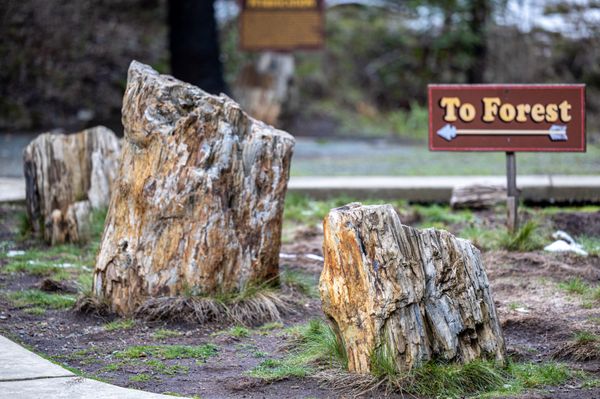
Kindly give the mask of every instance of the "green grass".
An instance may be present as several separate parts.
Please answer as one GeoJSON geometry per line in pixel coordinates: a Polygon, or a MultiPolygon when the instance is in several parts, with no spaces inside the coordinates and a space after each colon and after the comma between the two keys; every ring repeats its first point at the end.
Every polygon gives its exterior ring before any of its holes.
{"type": "Polygon", "coordinates": [[[583,280],[579,277],[575,277],[567,280],[567,281],[559,283],[559,288],[570,294],[584,295],[588,293],[590,289],[589,285],[583,280]]]}
{"type": "MultiPolygon", "coordinates": [[[[571,379],[576,378],[585,380],[588,376],[571,371],[566,365],[556,363],[518,363],[509,361],[505,367],[492,361],[478,360],[463,365],[454,363],[429,362],[409,372],[399,372],[392,357],[382,348],[373,353],[371,360],[374,387],[380,380],[392,390],[422,397],[451,398],[470,397],[493,397],[503,395],[515,395],[529,389],[561,385],[571,379]]],[[[347,368],[347,358],[343,347],[338,341],[333,331],[323,321],[313,320],[307,324],[287,329],[293,340],[292,348],[281,358],[266,359],[247,374],[269,381],[273,381],[291,377],[305,377],[319,370],[347,368]]]]}
{"type": "Polygon", "coordinates": [[[49,293],[34,289],[12,292],[8,294],[8,298],[12,301],[15,306],[22,307],[30,307],[42,309],[66,309],[71,307],[75,303],[76,299],[73,295],[49,293]]]}
{"type": "Polygon", "coordinates": [[[104,325],[104,330],[109,332],[114,331],[125,330],[133,328],[135,325],[135,321],[130,319],[127,319],[123,320],[116,320],[108,323],[104,325]]]}
{"type": "Polygon", "coordinates": [[[251,331],[247,328],[242,326],[233,326],[228,330],[220,332],[216,334],[224,334],[237,338],[245,338],[250,336],[251,335],[251,331]]]}
{"type": "Polygon", "coordinates": [[[115,357],[119,359],[135,359],[150,356],[162,359],[187,359],[191,358],[203,361],[217,354],[217,347],[212,344],[205,344],[203,345],[192,346],[182,345],[146,345],[132,346],[115,353],[115,357]]]}
{"type": "Polygon", "coordinates": [[[484,225],[479,221],[475,221],[461,229],[457,236],[470,240],[476,246],[481,249],[488,250],[495,250],[502,249],[510,251],[516,251],[523,252],[539,250],[550,241],[545,239],[545,229],[542,229],[535,221],[528,221],[515,233],[509,233],[505,227],[493,227],[484,225]]]}
{"type": "Polygon", "coordinates": [[[282,272],[280,276],[282,282],[289,287],[303,294],[317,299],[319,295],[317,286],[318,282],[317,276],[311,275],[300,271],[287,269],[282,272]]]}
{"type": "Polygon", "coordinates": [[[416,142],[423,142],[427,139],[428,123],[428,112],[427,108],[420,105],[416,102],[411,102],[409,110],[401,109],[397,109],[392,111],[380,112],[376,110],[372,113],[358,112],[331,101],[319,101],[312,106],[318,109],[320,113],[325,112],[331,117],[339,122],[343,131],[352,135],[356,135],[369,137],[384,136],[396,136],[416,142]]]}
{"type": "Polygon", "coordinates": [[[429,362],[409,372],[403,373],[397,371],[394,362],[384,354],[378,353],[372,356],[373,373],[378,380],[386,379],[387,383],[398,391],[414,395],[426,397],[457,398],[476,396],[481,397],[492,397],[509,394],[516,395],[527,389],[538,388],[549,386],[558,386],[575,377],[576,373],[570,370],[566,365],[555,363],[519,363],[509,362],[505,368],[492,361],[478,360],[465,364],[451,364],[436,362],[429,362]]]}
{"type": "Polygon", "coordinates": [[[574,337],[574,341],[578,344],[586,344],[600,341],[600,336],[592,332],[588,331],[579,331],[575,333],[574,337]]]}
{"type": "Polygon", "coordinates": [[[182,333],[178,331],[174,330],[166,329],[157,329],[152,335],[153,338],[159,340],[165,339],[173,337],[178,337],[182,335],[182,333]]]}
{"type": "Polygon", "coordinates": [[[379,199],[361,199],[360,201],[355,198],[344,196],[340,196],[332,199],[324,200],[317,200],[313,199],[308,196],[292,193],[288,193],[285,201],[284,220],[309,225],[321,224],[324,217],[328,214],[331,209],[343,206],[349,203],[358,201],[365,205],[384,204],[388,203],[400,209],[406,206],[406,201],[399,200],[393,201],[387,201],[379,199]]]}
{"type": "Polygon", "coordinates": [[[292,377],[305,377],[310,373],[310,369],[305,365],[287,360],[270,359],[266,359],[248,373],[253,377],[262,379],[268,381],[275,381],[292,377]]]}
{"type": "Polygon", "coordinates": [[[288,329],[296,346],[288,352],[286,357],[282,359],[266,359],[247,373],[251,376],[269,381],[273,381],[291,377],[304,377],[314,372],[316,365],[327,364],[336,367],[347,367],[347,357],[344,349],[329,326],[320,320],[311,320],[308,324],[288,329]]]}
{"type": "Polygon", "coordinates": [[[147,382],[151,380],[152,380],[152,376],[148,374],[144,373],[140,373],[136,375],[129,377],[129,381],[132,382],[147,382]]]}
{"type": "Polygon", "coordinates": [[[121,369],[121,367],[125,364],[122,362],[119,362],[115,363],[111,363],[104,366],[101,370],[104,372],[115,372],[121,369]]]}
{"type": "Polygon", "coordinates": [[[56,264],[52,262],[44,262],[29,260],[25,261],[21,260],[15,260],[17,261],[12,261],[5,265],[1,272],[6,273],[24,273],[39,277],[51,277],[56,280],[64,280],[69,278],[68,272],[62,268],[56,266],[56,264]]]}
{"type": "Polygon", "coordinates": [[[46,313],[46,309],[42,307],[36,306],[33,307],[24,309],[24,313],[25,311],[26,313],[38,316],[44,315],[46,313]]]}
{"type": "Polygon", "coordinates": [[[558,284],[559,288],[568,294],[581,297],[581,306],[586,309],[591,309],[597,306],[600,301],[600,285],[593,286],[579,277],[573,277],[558,284]]]}
{"type": "Polygon", "coordinates": [[[542,248],[545,242],[543,238],[538,231],[538,225],[532,221],[528,221],[513,234],[507,233],[500,235],[500,241],[499,243],[501,248],[511,251],[518,251],[523,252],[536,250],[542,248]]]}
{"type": "Polygon", "coordinates": [[[152,368],[155,372],[166,375],[187,374],[189,371],[189,367],[181,365],[167,365],[163,362],[159,360],[155,359],[151,359],[143,363],[147,366],[152,368]]]}
{"type": "Polygon", "coordinates": [[[448,206],[434,204],[429,206],[419,205],[413,205],[412,207],[420,219],[419,226],[422,227],[428,227],[445,228],[449,225],[461,223],[468,223],[474,221],[474,214],[469,210],[453,210],[448,206]]]}
{"type": "Polygon", "coordinates": [[[600,237],[584,236],[577,237],[576,241],[582,245],[584,250],[591,256],[600,256],[600,237]]]}
{"type": "Polygon", "coordinates": [[[512,379],[508,384],[516,391],[523,389],[539,388],[549,386],[558,386],[565,383],[575,375],[565,364],[550,362],[548,363],[509,363],[507,370],[512,379]]]}
{"type": "Polygon", "coordinates": [[[274,330],[283,328],[283,323],[279,322],[268,322],[258,327],[258,330],[261,332],[266,332],[274,330]]]}

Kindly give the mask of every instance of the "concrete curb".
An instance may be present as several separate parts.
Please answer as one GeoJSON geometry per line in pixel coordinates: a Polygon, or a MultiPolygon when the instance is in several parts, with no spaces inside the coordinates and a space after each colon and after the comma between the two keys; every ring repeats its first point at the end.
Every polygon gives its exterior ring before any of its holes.
{"type": "MultiPolygon", "coordinates": [[[[319,199],[324,199],[345,195],[356,199],[366,198],[401,199],[418,202],[449,202],[453,187],[468,184],[483,184],[506,185],[506,178],[502,176],[442,176],[438,177],[422,176],[344,176],[322,177],[310,176],[312,177],[291,177],[288,187],[288,192],[303,194],[319,199]]],[[[517,176],[517,186],[521,191],[521,199],[536,202],[575,202],[600,203],[600,176],[539,175],[517,176]]],[[[0,178],[0,202],[25,201],[25,183],[23,178],[0,178]]]]}
{"type": "Polygon", "coordinates": [[[68,398],[72,399],[85,398],[108,399],[116,398],[123,399],[167,399],[173,397],[138,390],[119,387],[98,381],[77,376],[71,372],[39,356],[4,337],[0,335],[0,398],[39,399],[37,398],[54,399],[68,398]]]}
{"type": "MultiPolygon", "coordinates": [[[[490,184],[506,186],[506,178],[502,176],[458,176],[430,177],[426,176],[404,177],[358,176],[354,177],[292,177],[288,186],[288,192],[308,195],[315,198],[324,199],[344,195],[355,198],[401,199],[418,202],[449,202],[453,188],[458,185],[477,184],[490,184]]],[[[589,202],[596,203],[600,202],[600,176],[564,176],[539,175],[535,176],[517,176],[517,186],[521,192],[521,199],[536,202],[589,202]]]]}

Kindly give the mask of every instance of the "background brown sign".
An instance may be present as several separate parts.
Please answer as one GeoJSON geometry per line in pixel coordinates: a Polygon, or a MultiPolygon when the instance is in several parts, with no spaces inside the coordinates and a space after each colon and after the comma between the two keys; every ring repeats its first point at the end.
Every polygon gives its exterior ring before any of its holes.
{"type": "Polygon", "coordinates": [[[290,51],[298,49],[318,49],[322,47],[324,40],[324,16],[322,0],[242,0],[239,28],[240,34],[240,49],[250,51],[290,51]]]}
{"type": "Polygon", "coordinates": [[[586,152],[585,132],[585,85],[429,85],[429,149],[435,151],[527,151],[586,152]]]}

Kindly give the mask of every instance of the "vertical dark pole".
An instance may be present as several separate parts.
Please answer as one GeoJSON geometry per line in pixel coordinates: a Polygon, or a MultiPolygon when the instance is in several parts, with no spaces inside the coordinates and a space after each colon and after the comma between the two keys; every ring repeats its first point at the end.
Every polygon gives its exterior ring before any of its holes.
{"type": "Polygon", "coordinates": [[[516,157],[514,152],[506,152],[507,183],[507,229],[512,233],[518,229],[518,212],[519,195],[516,184],[516,157]]]}
{"type": "Polygon", "coordinates": [[[169,33],[169,43],[171,59],[171,74],[181,80],[193,84],[210,93],[217,94],[228,91],[224,81],[220,57],[219,40],[214,10],[214,0],[168,0],[169,33]]]}

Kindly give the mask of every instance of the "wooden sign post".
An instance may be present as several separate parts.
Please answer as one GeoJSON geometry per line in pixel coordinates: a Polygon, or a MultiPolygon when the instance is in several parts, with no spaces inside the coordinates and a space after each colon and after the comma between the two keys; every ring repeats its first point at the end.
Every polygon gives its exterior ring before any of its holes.
{"type": "Polygon", "coordinates": [[[528,85],[504,84],[502,85],[429,85],[429,147],[431,151],[502,151],[506,153],[508,228],[511,232],[518,229],[517,209],[519,197],[516,181],[516,159],[515,152],[523,151],[536,152],[586,152],[585,129],[585,85],[528,85]]]}

